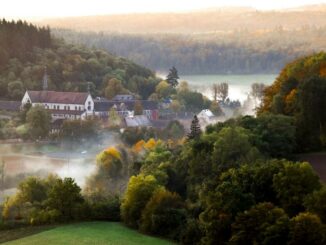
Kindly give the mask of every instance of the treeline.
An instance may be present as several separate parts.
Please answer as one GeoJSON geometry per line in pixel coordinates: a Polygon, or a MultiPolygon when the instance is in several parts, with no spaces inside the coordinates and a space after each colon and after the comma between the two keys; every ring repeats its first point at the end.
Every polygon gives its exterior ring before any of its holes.
{"type": "Polygon", "coordinates": [[[0,55],[0,60],[2,60],[0,72],[0,97],[15,100],[20,100],[26,89],[33,90],[38,90],[42,89],[42,81],[44,74],[45,67],[47,68],[48,80],[50,90],[66,91],[81,91],[86,92],[89,85],[93,96],[104,95],[104,91],[110,79],[114,78],[119,80],[123,87],[129,89],[130,93],[142,96],[141,91],[147,91],[150,95],[154,91],[158,81],[152,71],[120,57],[117,57],[107,52],[96,49],[91,49],[81,46],[71,45],[50,36],[50,32],[48,28],[38,28],[25,22],[8,22],[4,20],[0,22],[0,31],[3,32],[0,36],[0,54],[7,54],[5,55],[0,55]],[[133,79],[141,82],[141,88],[131,82],[129,82],[133,79]]]}
{"type": "Polygon", "coordinates": [[[285,66],[276,80],[272,85],[266,88],[264,95],[262,104],[259,113],[263,113],[268,112],[276,114],[284,114],[295,118],[297,145],[300,151],[318,151],[326,149],[326,101],[325,97],[326,91],[326,52],[320,52],[320,53],[298,59],[285,66]]]}
{"type": "Polygon", "coordinates": [[[76,43],[107,50],[117,55],[125,57],[147,67],[159,71],[167,71],[171,65],[176,66],[181,74],[216,74],[220,73],[224,74],[233,73],[241,74],[260,73],[278,73],[284,65],[294,58],[316,51],[324,49],[324,44],[326,40],[325,27],[314,27],[308,26],[298,29],[287,30],[280,26],[271,30],[258,30],[250,31],[246,29],[231,30],[228,32],[219,32],[192,34],[158,34],[154,33],[146,34],[131,34],[83,32],[78,32],[62,29],[56,29],[52,31],[55,36],[62,37],[70,42],[76,43]]]}
{"type": "Polygon", "coordinates": [[[325,4],[315,8],[284,11],[260,11],[250,8],[226,8],[178,13],[146,13],[124,14],[76,17],[71,17],[56,19],[45,19],[40,23],[53,27],[74,29],[80,31],[98,31],[109,32],[132,33],[181,33],[185,34],[200,33],[227,32],[235,30],[244,29],[251,31],[272,30],[281,26],[288,30],[302,28],[309,26],[316,27],[326,26],[325,4]]]}

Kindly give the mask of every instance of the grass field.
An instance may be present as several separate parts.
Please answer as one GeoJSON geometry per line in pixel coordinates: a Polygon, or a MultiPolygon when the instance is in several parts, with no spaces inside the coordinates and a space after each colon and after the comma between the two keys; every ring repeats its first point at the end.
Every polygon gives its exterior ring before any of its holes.
{"type": "Polygon", "coordinates": [[[147,236],[136,231],[128,228],[119,223],[109,222],[87,222],[83,223],[73,224],[58,227],[16,240],[11,241],[3,244],[13,245],[17,244],[32,245],[57,245],[72,244],[77,245],[88,244],[127,245],[132,245],[136,244],[147,245],[164,245],[173,244],[173,243],[159,238],[147,236]]]}

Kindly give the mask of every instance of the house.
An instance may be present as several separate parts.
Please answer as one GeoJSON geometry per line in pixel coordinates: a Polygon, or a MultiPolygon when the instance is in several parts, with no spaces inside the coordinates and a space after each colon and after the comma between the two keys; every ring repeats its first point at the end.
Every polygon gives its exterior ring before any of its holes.
{"type": "MultiPolygon", "coordinates": [[[[95,115],[101,118],[108,118],[109,112],[112,108],[116,110],[119,115],[123,118],[133,116],[134,114],[134,107],[137,100],[116,101],[110,100],[97,99],[95,100],[94,101],[94,107],[95,115]]],[[[158,103],[154,101],[143,100],[139,100],[137,101],[141,103],[143,110],[143,115],[145,115],[148,119],[153,120],[158,120],[159,115],[158,104],[158,103]]]]}
{"type": "Polygon", "coordinates": [[[200,122],[206,123],[210,123],[211,122],[216,118],[214,114],[208,109],[205,109],[201,111],[197,116],[197,118],[198,118],[200,122]]]}
{"type": "Polygon", "coordinates": [[[77,92],[67,92],[45,91],[26,91],[21,103],[23,107],[29,102],[32,106],[41,105],[45,108],[50,111],[53,121],[60,119],[84,119],[88,116],[94,115],[94,101],[89,93],[77,92]]]}

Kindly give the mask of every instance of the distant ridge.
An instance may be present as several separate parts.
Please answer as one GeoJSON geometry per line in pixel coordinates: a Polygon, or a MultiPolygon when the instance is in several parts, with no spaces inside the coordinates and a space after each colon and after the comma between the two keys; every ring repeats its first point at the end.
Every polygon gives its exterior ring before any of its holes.
{"type": "Polygon", "coordinates": [[[47,25],[57,28],[73,29],[79,31],[96,31],[126,33],[177,33],[181,34],[202,33],[221,31],[229,31],[242,29],[246,29],[250,31],[261,30],[272,30],[281,26],[286,29],[296,29],[302,26],[312,26],[319,27],[326,26],[326,3],[319,5],[312,5],[291,9],[268,11],[263,11],[245,7],[231,7],[206,9],[198,11],[173,13],[146,13],[124,14],[93,16],[58,18],[45,19],[40,22],[34,22],[43,25],[47,25]]]}

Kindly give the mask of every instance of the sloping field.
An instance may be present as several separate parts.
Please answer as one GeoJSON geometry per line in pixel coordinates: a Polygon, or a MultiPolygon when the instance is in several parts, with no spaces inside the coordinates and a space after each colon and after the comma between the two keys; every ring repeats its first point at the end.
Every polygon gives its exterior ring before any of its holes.
{"type": "Polygon", "coordinates": [[[102,244],[111,245],[134,245],[138,244],[143,245],[163,245],[174,244],[171,242],[153,237],[147,236],[136,231],[128,228],[119,223],[109,222],[84,222],[86,223],[81,223],[63,226],[52,229],[16,240],[5,243],[3,243],[13,245],[17,244],[32,245],[73,245],[94,244],[98,245],[102,244]]]}

